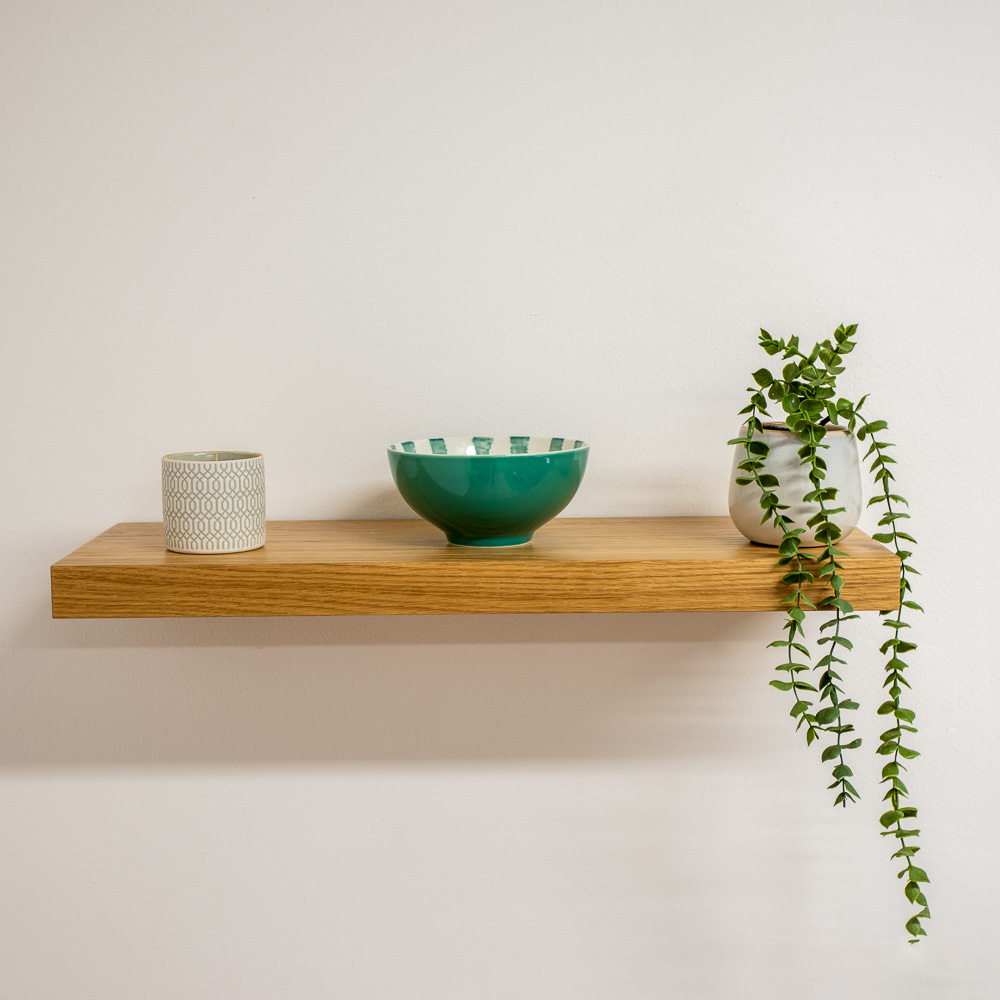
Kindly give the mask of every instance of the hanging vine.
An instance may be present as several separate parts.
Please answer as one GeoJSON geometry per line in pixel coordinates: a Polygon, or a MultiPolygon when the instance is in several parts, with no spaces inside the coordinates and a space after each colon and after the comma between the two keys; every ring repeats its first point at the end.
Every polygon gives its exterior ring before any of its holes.
{"type": "Polygon", "coordinates": [[[844,806],[859,799],[847,755],[863,745],[845,714],[858,709],[859,703],[844,696],[840,669],[853,644],[842,631],[845,624],[859,617],[842,594],[844,552],[836,546],[842,531],[832,518],[846,509],[837,505],[838,487],[826,482],[828,468],[823,456],[829,426],[845,421],[848,432],[871,442],[865,458],[881,492],[868,502],[884,508],[875,540],[893,547],[900,560],[900,609],[880,612],[883,625],[893,633],[880,647],[887,659],[884,684],[889,698],[877,708],[878,715],[891,716],[892,726],[881,735],[877,754],[891,758],[882,768],[881,783],[889,785],[883,799],[890,805],[880,818],[883,835],[899,842],[892,856],[905,862],[897,877],[905,880],[905,898],[919,910],[905,922],[912,943],[926,933],[920,922],[931,916],[921,884],[929,881],[925,871],[913,863],[920,831],[912,826],[918,809],[905,803],[910,793],[899,775],[919,752],[903,744],[903,733],[916,733],[915,713],[901,704],[908,664],[900,657],[918,648],[902,634],[911,626],[903,619],[907,611],[923,611],[911,597],[910,575],[918,573],[909,562],[915,540],[898,526],[908,518],[906,499],[892,491],[894,459],[887,453],[895,445],[878,437],[889,427],[884,420],[869,421],[861,414],[867,395],[856,403],[837,395],[837,379],[844,371],[844,356],[854,350],[857,325],[839,326],[832,339],[819,342],[807,354],[801,350],[798,336],[782,341],[760,330],[760,345],[769,356],[780,355],[786,363],[777,377],[766,367],[754,372],[749,404],[740,412],[746,421],[741,436],[729,442],[743,448],[736,484],[758,488],[763,524],[769,522],[781,532],[777,565],[785,570],[782,581],[786,587],[784,637],[769,644],[786,652],[770,685],[792,696],[790,714],[796,721],[796,731],[804,729],[807,747],[822,740],[821,761],[832,764],[834,805],[844,806]],[[762,438],[770,402],[780,404],[784,417],[780,427],[794,433],[801,443],[797,453],[811,487],[795,500],[817,508],[803,526],[792,522],[778,492],[781,483],[768,469],[769,445],[762,438]],[[816,647],[827,647],[814,663],[806,630],[806,610],[829,611],[829,617],[819,625],[816,647]],[[806,548],[800,537],[810,530],[816,542],[806,548]]]}

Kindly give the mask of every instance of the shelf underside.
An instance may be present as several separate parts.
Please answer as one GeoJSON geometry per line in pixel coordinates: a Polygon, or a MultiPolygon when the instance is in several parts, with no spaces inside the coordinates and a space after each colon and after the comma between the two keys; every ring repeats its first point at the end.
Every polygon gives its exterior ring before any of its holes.
{"type": "MultiPolygon", "coordinates": [[[[115,526],[51,567],[54,618],[120,618],[428,614],[734,611],[777,610],[784,591],[774,549],[748,543],[725,517],[556,519],[538,531],[532,544],[516,549],[468,549],[448,545],[439,531],[422,520],[312,521],[269,522],[264,548],[234,555],[185,555],[165,551],[160,523],[123,523],[115,526]]],[[[852,556],[844,561],[844,597],[860,610],[897,608],[899,564],[894,554],[857,530],[838,546],[852,556]]]]}

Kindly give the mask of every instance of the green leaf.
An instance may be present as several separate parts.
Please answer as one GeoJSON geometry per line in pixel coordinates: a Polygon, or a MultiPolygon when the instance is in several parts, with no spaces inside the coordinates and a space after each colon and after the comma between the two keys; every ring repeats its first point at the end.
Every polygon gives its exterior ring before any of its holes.
{"type": "Polygon", "coordinates": [[[913,759],[921,755],[918,751],[901,746],[898,747],[899,754],[906,759],[913,759]]]}
{"type": "Polygon", "coordinates": [[[894,637],[884,642],[879,648],[883,656],[889,648],[895,648],[897,653],[904,653],[913,650],[917,648],[915,644],[908,643],[904,640],[894,637]]]}
{"type": "Polygon", "coordinates": [[[828,725],[838,718],[839,714],[839,710],[837,706],[833,706],[822,709],[816,713],[816,720],[818,724],[824,726],[828,725]]]}
{"type": "Polygon", "coordinates": [[[845,614],[849,614],[855,610],[850,603],[843,599],[838,597],[830,597],[821,602],[825,606],[833,607],[845,614]]]}
{"type": "Polygon", "coordinates": [[[839,757],[841,753],[841,747],[837,744],[833,744],[824,749],[821,755],[821,761],[825,762],[839,757]]]}
{"type": "Polygon", "coordinates": [[[842,535],[841,529],[831,523],[817,529],[814,534],[816,541],[823,543],[825,545],[837,541],[842,535]]]}
{"type": "Polygon", "coordinates": [[[929,883],[930,880],[925,871],[917,866],[910,866],[908,869],[909,876],[911,881],[929,883]]]}
{"type": "Polygon", "coordinates": [[[859,748],[862,744],[862,739],[858,738],[846,744],[844,744],[843,749],[847,750],[851,750],[859,748]]]}
{"type": "Polygon", "coordinates": [[[879,819],[880,824],[885,828],[888,828],[904,817],[900,810],[891,810],[882,814],[879,819]]]}
{"type": "Polygon", "coordinates": [[[810,706],[810,703],[805,701],[799,700],[793,706],[789,713],[793,717],[803,714],[810,706]]]}
{"type": "Polygon", "coordinates": [[[797,537],[793,536],[786,536],[779,545],[778,552],[781,555],[795,555],[799,547],[799,541],[797,537]]]}
{"type": "Polygon", "coordinates": [[[788,691],[792,689],[792,683],[778,680],[770,680],[769,685],[781,691],[788,691]]]}
{"type": "Polygon", "coordinates": [[[832,774],[833,777],[838,779],[853,776],[853,772],[847,764],[839,764],[833,769],[832,774]]]}
{"type": "Polygon", "coordinates": [[[903,512],[894,512],[885,515],[879,520],[878,524],[881,526],[889,525],[897,520],[910,518],[910,514],[903,512]]]}

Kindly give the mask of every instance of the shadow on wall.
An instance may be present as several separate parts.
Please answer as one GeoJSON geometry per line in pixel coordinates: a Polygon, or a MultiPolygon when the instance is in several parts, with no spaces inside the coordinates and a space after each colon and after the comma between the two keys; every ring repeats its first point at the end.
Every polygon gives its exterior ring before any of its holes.
{"type": "Polygon", "coordinates": [[[759,726],[759,714],[778,710],[768,699],[764,646],[775,632],[772,615],[737,614],[482,616],[94,621],[51,621],[42,609],[8,639],[11,656],[4,672],[12,687],[0,706],[6,766],[137,765],[275,763],[525,761],[750,754],[772,750],[771,733],[786,734],[778,727],[759,726]]]}

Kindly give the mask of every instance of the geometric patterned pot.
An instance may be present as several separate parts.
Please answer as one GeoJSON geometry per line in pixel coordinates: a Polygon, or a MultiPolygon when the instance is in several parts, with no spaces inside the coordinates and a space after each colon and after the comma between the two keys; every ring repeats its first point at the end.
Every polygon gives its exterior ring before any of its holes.
{"type": "Polygon", "coordinates": [[[195,554],[217,554],[241,552],[259,548],[265,544],[265,498],[263,457],[260,453],[240,452],[190,452],[166,455],[162,460],[162,489],[165,548],[172,551],[195,554]]]}

